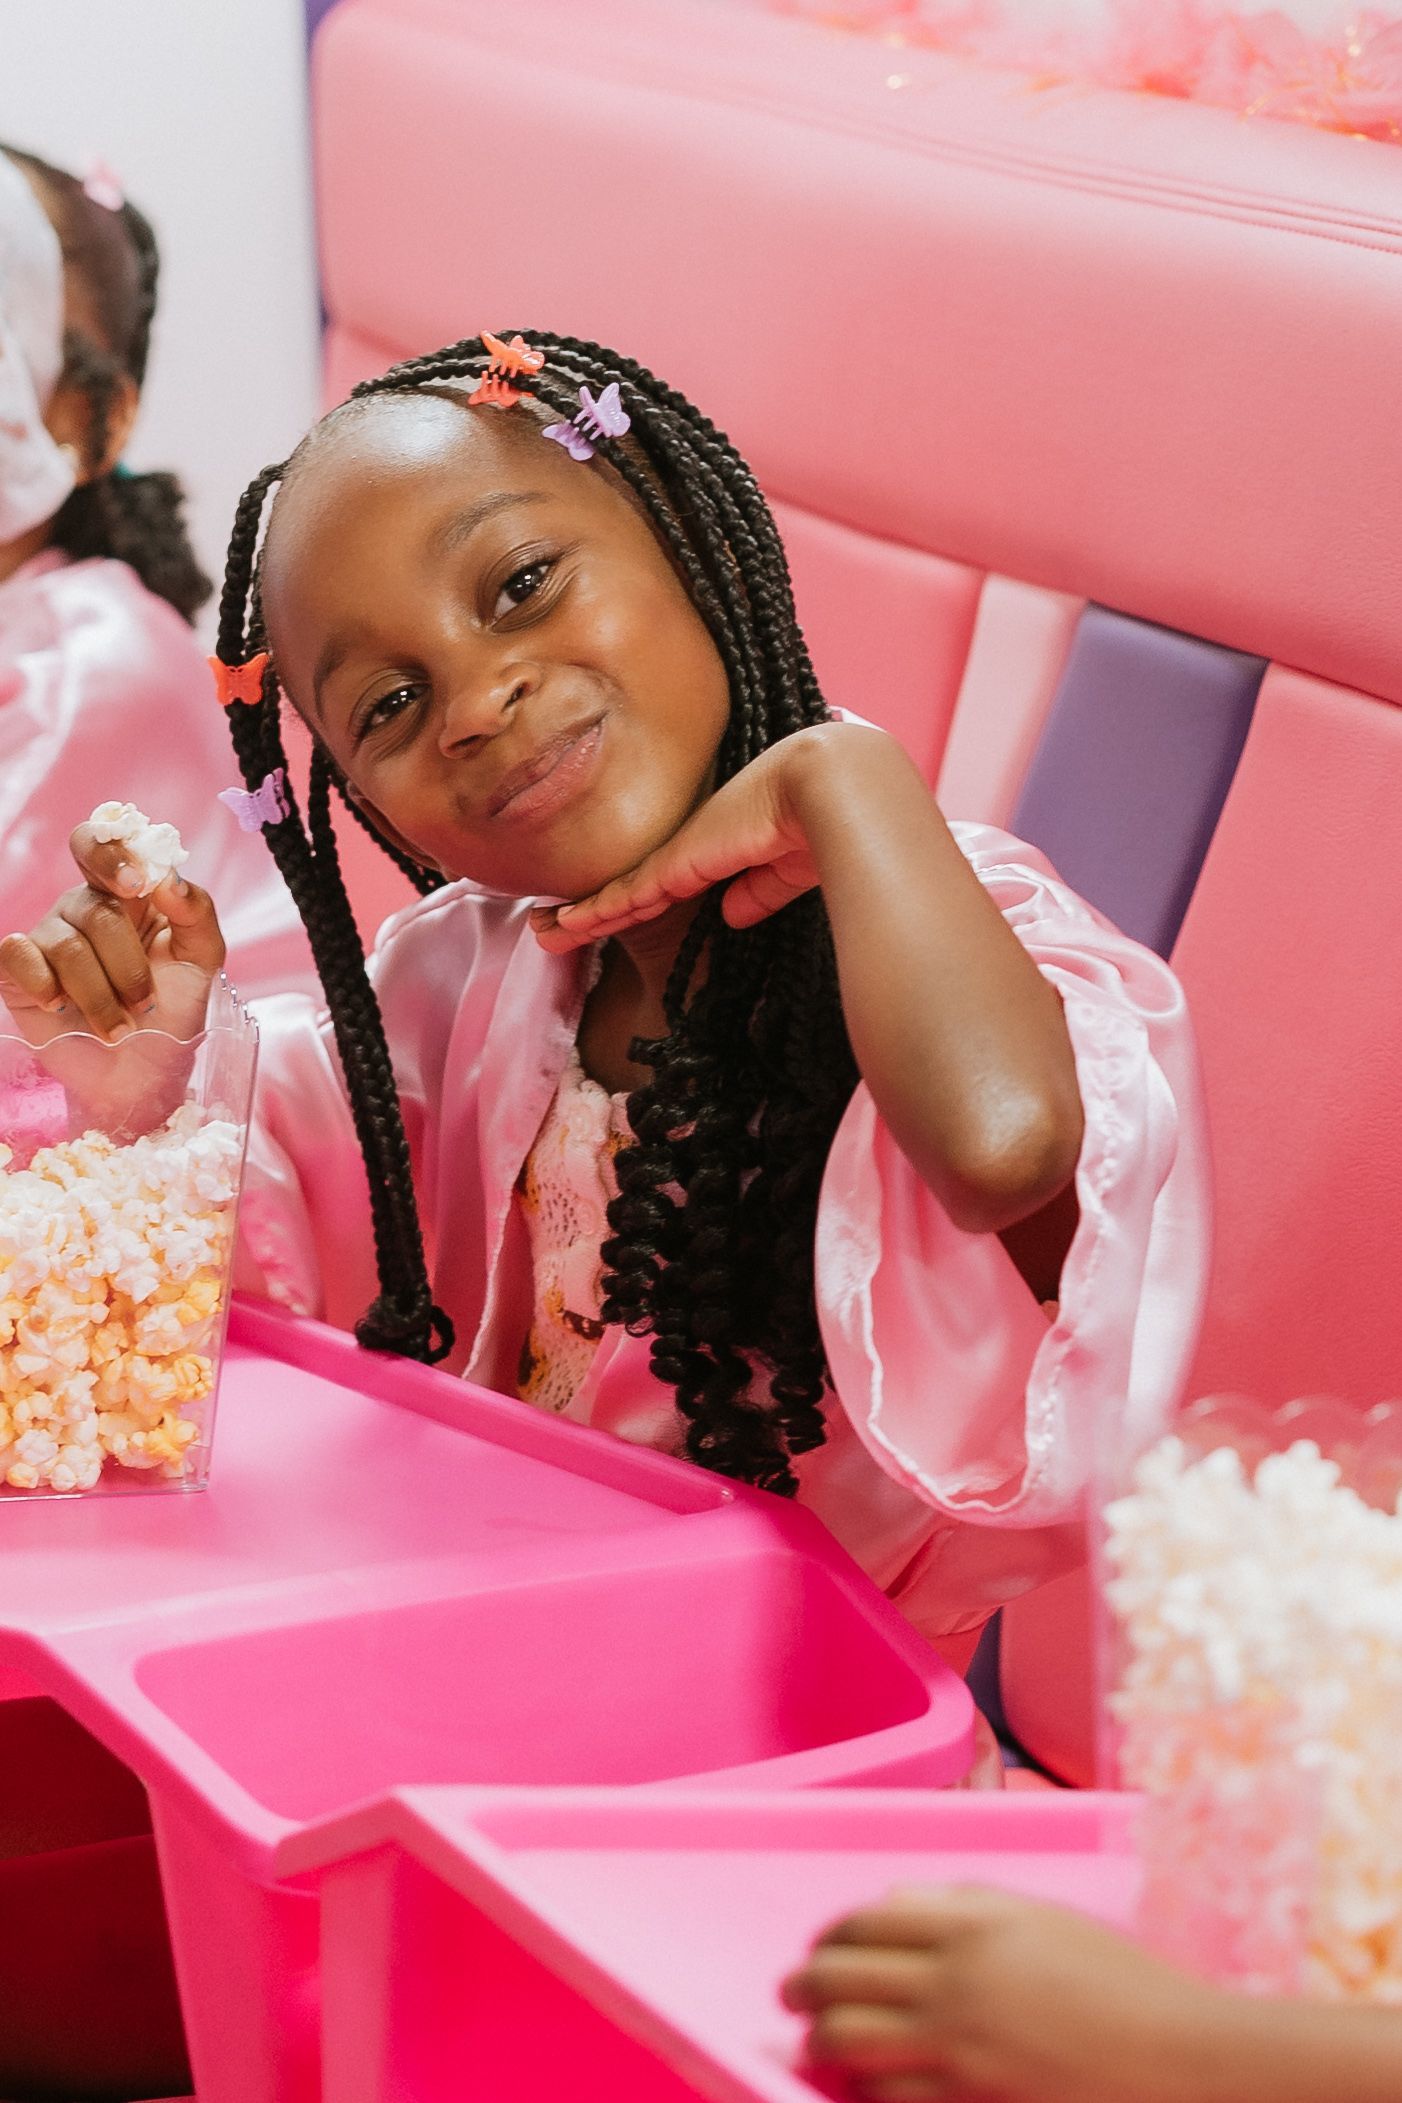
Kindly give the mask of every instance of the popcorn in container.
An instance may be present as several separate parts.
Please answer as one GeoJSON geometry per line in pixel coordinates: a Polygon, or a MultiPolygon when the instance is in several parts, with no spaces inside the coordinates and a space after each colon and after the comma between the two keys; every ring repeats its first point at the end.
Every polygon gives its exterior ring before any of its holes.
{"type": "Polygon", "coordinates": [[[1105,1779],[1143,1792],[1141,1934],[1161,1955],[1247,1990],[1402,2006],[1402,1535],[1402,1403],[1367,1410],[1314,1398],[1272,1409],[1232,1396],[1197,1403],[1133,1466],[1105,1509],[1101,1539],[1102,1671],[1106,1685],[1105,1779]]]}
{"type": "Polygon", "coordinates": [[[224,980],[214,988],[205,1030],[187,1042],[155,1030],[138,1030],[115,1044],[73,1031],[37,1049],[14,1034],[0,1034],[0,1499],[202,1488],[207,1480],[257,1048],[257,1026],[224,980]]]}

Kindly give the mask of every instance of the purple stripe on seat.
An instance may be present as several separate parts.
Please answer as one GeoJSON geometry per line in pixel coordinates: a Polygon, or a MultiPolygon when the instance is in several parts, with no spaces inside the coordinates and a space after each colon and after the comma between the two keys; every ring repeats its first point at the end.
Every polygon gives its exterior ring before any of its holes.
{"type": "Polygon", "coordinates": [[[1184,916],[1245,741],[1266,661],[1091,605],[1084,614],[1013,816],[1012,829],[1044,852],[1068,883],[1124,930],[1162,955],[1168,955],[1184,916]]]}
{"type": "Polygon", "coordinates": [[[308,40],[312,37],[324,16],[337,4],[337,0],[305,0],[306,23],[308,40]]]}

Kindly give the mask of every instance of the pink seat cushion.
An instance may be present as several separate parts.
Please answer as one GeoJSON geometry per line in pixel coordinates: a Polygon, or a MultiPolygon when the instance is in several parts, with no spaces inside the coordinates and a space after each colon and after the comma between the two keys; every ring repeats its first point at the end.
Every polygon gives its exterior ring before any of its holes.
{"type": "Polygon", "coordinates": [[[1396,1287],[1398,1226],[1402,1213],[1402,933],[1402,710],[1277,667],[1266,678],[1241,763],[1174,955],[1195,1015],[1214,1139],[1217,1191],[1216,1250],[1206,1330],[1190,1387],[1197,1393],[1246,1387],[1267,1400],[1323,1391],[1368,1404],[1402,1389],[1402,1298],[1396,1287]]]}

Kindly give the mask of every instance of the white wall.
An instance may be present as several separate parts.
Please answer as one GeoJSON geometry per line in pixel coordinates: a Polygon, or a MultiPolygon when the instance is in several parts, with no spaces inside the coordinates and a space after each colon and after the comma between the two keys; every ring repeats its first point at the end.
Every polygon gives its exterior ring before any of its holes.
{"type": "Polygon", "coordinates": [[[306,136],[303,16],[300,0],[0,0],[0,137],[79,172],[97,155],[108,161],[155,226],[162,249],[162,282],[143,411],[127,457],[138,468],[172,467],[190,489],[192,529],[203,563],[218,582],[232,509],[243,486],[265,463],[284,454],[316,413],[319,330],[306,136]]]}

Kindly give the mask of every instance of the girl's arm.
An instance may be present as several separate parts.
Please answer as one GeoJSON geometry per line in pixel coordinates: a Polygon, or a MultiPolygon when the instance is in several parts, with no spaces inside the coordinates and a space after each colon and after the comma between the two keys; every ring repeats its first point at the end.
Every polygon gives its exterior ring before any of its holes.
{"type": "MultiPolygon", "coordinates": [[[[644,921],[730,877],[725,916],[734,925],[754,924],[815,885],[821,886],[834,935],[845,1016],[859,1067],[883,1119],[910,1161],[961,1229],[1002,1232],[1050,1208],[1072,1179],[1083,1133],[1072,1048],[1057,993],[1032,963],[961,853],[918,771],[894,738],[864,725],[833,723],[802,730],[777,744],[726,784],[656,854],[590,899],[535,915],[536,934],[550,948],[568,948],[644,921]]],[[[1064,1204],[1047,1215],[1056,1239],[1068,1242],[1075,1211],[1064,1204]]]]}
{"type": "Polygon", "coordinates": [[[1249,1998],[1188,1977],[1084,1916],[993,1890],[908,1890],[835,1926],[784,1988],[787,2005],[810,2016],[809,2050],[815,2064],[842,2070],[854,2095],[878,2103],[921,2103],[955,2093],[978,2103],[1269,2103],[1398,2103],[1402,2096],[1402,2011],[1249,1998]]]}

